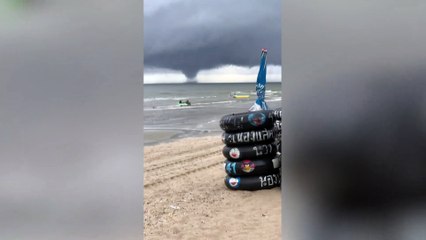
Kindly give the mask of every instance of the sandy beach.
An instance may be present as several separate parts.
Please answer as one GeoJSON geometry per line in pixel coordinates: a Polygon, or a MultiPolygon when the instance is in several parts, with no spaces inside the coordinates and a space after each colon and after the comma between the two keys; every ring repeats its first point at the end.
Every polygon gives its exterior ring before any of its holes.
{"type": "Polygon", "coordinates": [[[177,239],[197,240],[202,239],[227,239],[240,240],[254,239],[276,240],[281,239],[281,193],[279,188],[252,192],[248,191],[232,191],[227,189],[224,184],[225,171],[223,169],[224,158],[221,152],[223,145],[220,135],[215,136],[186,138],[144,147],[144,239],[150,240],[177,239]]]}

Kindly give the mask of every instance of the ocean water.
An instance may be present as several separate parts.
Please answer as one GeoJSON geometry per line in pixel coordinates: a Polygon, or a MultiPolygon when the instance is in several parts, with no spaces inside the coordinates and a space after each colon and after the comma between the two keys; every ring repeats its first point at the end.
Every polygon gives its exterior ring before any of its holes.
{"type": "MultiPolygon", "coordinates": [[[[144,84],[144,140],[146,145],[177,138],[207,134],[217,134],[221,132],[219,125],[219,121],[222,116],[227,114],[247,111],[253,104],[256,99],[255,88],[255,83],[199,84],[194,83],[192,84],[144,84]],[[231,92],[251,93],[249,99],[232,99],[231,92]],[[185,100],[187,99],[191,102],[191,106],[182,107],[178,105],[179,100],[185,100]]],[[[267,83],[266,88],[266,101],[270,108],[276,108],[281,106],[281,83],[267,83]]]]}

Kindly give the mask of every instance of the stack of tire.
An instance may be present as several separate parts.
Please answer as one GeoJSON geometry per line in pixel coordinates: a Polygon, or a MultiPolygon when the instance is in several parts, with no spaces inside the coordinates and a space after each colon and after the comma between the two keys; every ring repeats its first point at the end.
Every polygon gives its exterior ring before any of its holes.
{"type": "Polygon", "coordinates": [[[268,189],[280,186],[281,182],[280,168],[281,164],[281,108],[274,110],[265,110],[225,115],[220,121],[220,127],[224,132],[222,136],[222,141],[225,145],[223,149],[223,154],[226,159],[224,164],[227,175],[225,179],[225,185],[232,190],[255,190],[268,189]]]}

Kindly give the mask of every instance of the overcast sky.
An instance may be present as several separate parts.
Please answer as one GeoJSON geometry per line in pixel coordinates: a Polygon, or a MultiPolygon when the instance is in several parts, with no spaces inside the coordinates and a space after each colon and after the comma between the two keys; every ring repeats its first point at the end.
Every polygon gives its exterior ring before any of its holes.
{"type": "Polygon", "coordinates": [[[226,0],[210,1],[186,0],[146,0],[145,4],[144,27],[145,83],[194,80],[201,82],[225,82],[256,81],[261,47],[269,49],[268,58],[268,81],[280,81],[281,63],[281,0],[260,1],[254,0],[242,0],[230,1],[226,0]]]}

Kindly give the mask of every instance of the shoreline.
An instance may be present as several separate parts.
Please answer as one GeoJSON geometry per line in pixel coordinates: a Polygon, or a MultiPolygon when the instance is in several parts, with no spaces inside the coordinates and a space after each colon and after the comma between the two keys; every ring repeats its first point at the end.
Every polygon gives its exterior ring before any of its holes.
{"type": "Polygon", "coordinates": [[[149,129],[144,129],[144,146],[154,146],[163,143],[169,143],[181,139],[196,137],[201,137],[221,135],[222,131],[216,130],[210,130],[186,129],[172,128],[168,129],[162,128],[151,128],[149,129]]]}
{"type": "Polygon", "coordinates": [[[220,133],[212,133],[208,136],[195,136],[172,140],[144,147],[144,239],[152,240],[169,239],[231,239],[235,240],[252,239],[266,239],[277,240],[281,238],[281,193],[280,188],[257,191],[233,191],[226,188],[224,184],[225,172],[223,168],[224,158],[222,154],[223,145],[220,133]]]}

